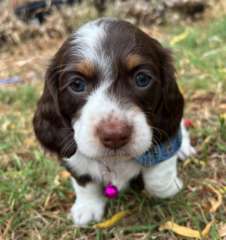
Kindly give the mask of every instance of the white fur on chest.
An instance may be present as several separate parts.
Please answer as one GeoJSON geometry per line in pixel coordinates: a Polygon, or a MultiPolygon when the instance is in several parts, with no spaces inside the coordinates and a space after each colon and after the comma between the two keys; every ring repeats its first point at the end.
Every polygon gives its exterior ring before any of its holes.
{"type": "MultiPolygon", "coordinates": [[[[133,159],[129,160],[117,159],[113,159],[109,160],[108,158],[108,162],[105,161],[105,163],[110,170],[111,172],[109,181],[113,184],[116,185],[119,190],[125,187],[130,179],[138,175],[142,168],[143,167],[139,164],[133,159]]],[[[106,184],[108,183],[105,177],[104,169],[102,161],[89,158],[88,158],[82,154],[78,151],[77,151],[75,155],[74,155],[70,158],[66,160],[73,169],[78,175],[89,174],[95,181],[99,182],[103,182],[106,184]]]]}

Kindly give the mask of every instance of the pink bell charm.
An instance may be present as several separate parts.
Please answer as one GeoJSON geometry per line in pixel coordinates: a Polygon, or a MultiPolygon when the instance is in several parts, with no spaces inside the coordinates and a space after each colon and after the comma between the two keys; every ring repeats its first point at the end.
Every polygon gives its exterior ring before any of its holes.
{"type": "Polygon", "coordinates": [[[110,199],[116,198],[117,197],[119,192],[117,187],[113,185],[110,183],[108,184],[104,187],[104,193],[105,197],[109,198],[110,199]]]}

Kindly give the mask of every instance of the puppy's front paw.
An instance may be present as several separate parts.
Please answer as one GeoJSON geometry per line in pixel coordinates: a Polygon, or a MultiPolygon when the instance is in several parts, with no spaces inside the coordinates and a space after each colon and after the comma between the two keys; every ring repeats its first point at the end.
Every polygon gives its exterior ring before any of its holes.
{"type": "Polygon", "coordinates": [[[79,226],[84,226],[88,224],[89,222],[94,221],[99,221],[102,219],[104,212],[105,202],[101,199],[96,199],[92,201],[87,201],[81,202],[79,201],[74,204],[71,209],[71,215],[74,223],[79,226]]]}
{"type": "Polygon", "coordinates": [[[184,160],[196,154],[196,150],[195,149],[190,143],[191,142],[185,142],[187,143],[183,143],[181,149],[178,151],[177,156],[178,156],[180,160],[184,160]]]}
{"type": "Polygon", "coordinates": [[[182,142],[181,147],[178,152],[177,155],[178,156],[180,160],[184,160],[191,156],[195,155],[196,153],[196,152],[195,148],[191,145],[191,141],[190,138],[189,133],[184,124],[184,123],[181,124],[182,136],[182,142]]]}

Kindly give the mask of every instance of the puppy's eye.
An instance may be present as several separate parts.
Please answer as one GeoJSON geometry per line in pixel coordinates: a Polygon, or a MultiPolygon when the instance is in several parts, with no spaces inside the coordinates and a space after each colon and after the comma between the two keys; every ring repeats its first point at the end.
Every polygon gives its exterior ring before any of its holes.
{"type": "Polygon", "coordinates": [[[72,82],[69,86],[72,91],[80,93],[80,92],[84,92],[86,89],[86,84],[85,80],[80,77],[75,77],[72,82]]]}
{"type": "Polygon", "coordinates": [[[148,86],[149,86],[152,81],[152,76],[144,72],[138,72],[135,76],[135,82],[136,86],[140,88],[144,88],[148,86]]]}

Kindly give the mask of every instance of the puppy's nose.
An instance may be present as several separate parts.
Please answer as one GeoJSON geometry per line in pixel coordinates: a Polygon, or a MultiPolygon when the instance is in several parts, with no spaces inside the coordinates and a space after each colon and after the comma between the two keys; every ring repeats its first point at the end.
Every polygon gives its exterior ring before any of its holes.
{"type": "Polygon", "coordinates": [[[100,140],[105,147],[112,149],[117,149],[122,147],[128,143],[132,132],[132,128],[128,123],[124,121],[114,120],[107,120],[109,121],[104,121],[100,123],[97,129],[97,134],[100,140]]]}

